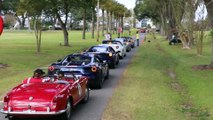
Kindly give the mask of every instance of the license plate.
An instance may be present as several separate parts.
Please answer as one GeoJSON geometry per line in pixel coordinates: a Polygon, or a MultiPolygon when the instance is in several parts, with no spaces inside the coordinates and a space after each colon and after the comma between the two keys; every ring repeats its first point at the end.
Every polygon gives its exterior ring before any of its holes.
{"type": "Polygon", "coordinates": [[[65,72],[68,71],[77,71],[79,69],[75,68],[61,68],[60,70],[65,72]]]}
{"type": "Polygon", "coordinates": [[[23,110],[23,112],[31,113],[35,113],[37,111],[33,110],[23,110]]]}

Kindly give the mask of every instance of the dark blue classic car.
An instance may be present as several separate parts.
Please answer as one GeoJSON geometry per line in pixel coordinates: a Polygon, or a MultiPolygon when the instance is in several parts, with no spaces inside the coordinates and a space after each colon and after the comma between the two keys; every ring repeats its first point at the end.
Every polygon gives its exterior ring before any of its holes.
{"type": "Polygon", "coordinates": [[[101,58],[102,60],[107,61],[107,64],[108,62],[110,68],[115,68],[116,66],[119,62],[119,54],[120,53],[116,52],[115,51],[112,47],[108,46],[94,46],[90,47],[87,51],[87,52],[92,53],[101,58]]]}
{"type": "Polygon", "coordinates": [[[135,40],[131,37],[127,36],[124,36],[120,38],[126,38],[127,41],[125,42],[131,45],[131,48],[134,48],[135,46],[135,40]]]}
{"type": "Polygon", "coordinates": [[[89,53],[85,53],[79,54],[81,53],[77,53],[75,54],[71,54],[67,56],[63,59],[62,60],[58,60],[58,62],[52,64],[49,68],[49,75],[54,74],[55,74],[55,72],[62,69],[66,69],[66,71],[72,71],[77,77],[84,76],[88,77],[89,81],[89,84],[90,88],[102,88],[102,86],[105,78],[106,80],[109,76],[109,70],[107,62],[102,60],[99,56],[89,53]]]}

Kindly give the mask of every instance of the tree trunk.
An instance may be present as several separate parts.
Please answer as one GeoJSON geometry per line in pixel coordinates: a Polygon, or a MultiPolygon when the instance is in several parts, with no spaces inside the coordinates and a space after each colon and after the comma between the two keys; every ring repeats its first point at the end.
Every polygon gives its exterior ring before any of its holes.
{"type": "Polygon", "coordinates": [[[105,15],[104,17],[105,13],[104,15],[104,9],[102,9],[102,36],[104,36],[105,23],[105,15]]]}
{"type": "Polygon", "coordinates": [[[211,26],[213,26],[213,1],[211,0],[204,0],[207,10],[208,14],[209,21],[210,19],[211,26]]]}
{"type": "Polygon", "coordinates": [[[28,30],[31,31],[30,20],[29,15],[27,19],[28,19],[28,30]]]}
{"type": "Polygon", "coordinates": [[[93,10],[92,15],[92,24],[91,28],[92,34],[92,39],[94,39],[94,25],[95,27],[94,23],[95,25],[94,21],[95,23],[94,18],[95,17],[94,14],[95,14],[93,10]]]}
{"type": "MultiPolygon", "coordinates": [[[[207,10],[208,14],[208,17],[210,21],[211,27],[213,26],[213,1],[211,0],[204,0],[207,10]]],[[[212,59],[211,64],[213,67],[213,40],[212,41],[212,59]]],[[[212,35],[212,40],[213,38],[213,37],[212,35]]]]}
{"type": "Polygon", "coordinates": [[[55,26],[57,18],[55,17],[57,16],[52,16],[51,19],[52,26],[53,28],[51,29],[55,30],[55,26]]]}
{"type": "Polygon", "coordinates": [[[2,0],[0,0],[0,14],[1,16],[2,4],[2,0]]]}
{"type": "Polygon", "coordinates": [[[41,49],[41,29],[39,25],[38,26],[38,22],[36,18],[35,17],[34,24],[34,31],[36,39],[36,49],[37,53],[40,53],[41,49]]]}
{"type": "Polygon", "coordinates": [[[180,33],[181,40],[183,45],[183,49],[190,49],[190,47],[188,45],[189,40],[189,36],[188,36],[187,32],[184,31],[180,33]]]}
{"type": "Polygon", "coordinates": [[[211,45],[212,43],[212,52],[211,50],[212,54],[212,59],[210,65],[213,66],[213,29],[211,29],[210,34],[212,42],[211,45]]]}
{"type": "Polygon", "coordinates": [[[115,30],[117,35],[118,31],[117,33],[118,29],[117,31],[118,25],[118,20],[116,18],[115,23],[116,27],[115,25],[116,29],[115,30]]]}
{"type": "Polygon", "coordinates": [[[56,12],[56,16],[59,21],[61,25],[62,30],[64,35],[64,46],[69,46],[68,32],[67,31],[66,27],[66,23],[62,23],[64,22],[62,21],[59,14],[57,13],[56,12]]]}
{"type": "Polygon", "coordinates": [[[110,20],[109,29],[111,35],[112,33],[112,12],[110,12],[110,20]]]}
{"type": "Polygon", "coordinates": [[[116,15],[112,14],[112,29],[114,35],[115,33],[115,16],[116,15]]]}
{"type": "Polygon", "coordinates": [[[107,10],[107,21],[106,32],[109,33],[109,12],[107,10]]]}
{"type": "Polygon", "coordinates": [[[86,9],[84,9],[83,16],[83,28],[82,39],[85,39],[85,35],[86,27],[86,9]]]}
{"type": "Polygon", "coordinates": [[[124,25],[124,17],[122,15],[121,19],[121,23],[122,33],[123,35],[124,25]]]}
{"type": "Polygon", "coordinates": [[[22,17],[21,26],[19,26],[23,29],[25,25],[25,19],[26,19],[23,14],[22,17]]]}
{"type": "Polygon", "coordinates": [[[19,28],[21,25],[21,21],[19,17],[18,18],[17,14],[14,15],[19,24],[19,28]]]}
{"type": "Polygon", "coordinates": [[[99,17],[100,19],[99,15],[99,11],[100,5],[99,7],[100,3],[99,5],[99,0],[98,0],[97,7],[97,40],[95,41],[99,42],[100,37],[100,33],[98,32],[100,32],[99,27],[99,17]]]}
{"type": "Polygon", "coordinates": [[[136,28],[136,17],[134,13],[133,18],[133,28],[136,28]]]}

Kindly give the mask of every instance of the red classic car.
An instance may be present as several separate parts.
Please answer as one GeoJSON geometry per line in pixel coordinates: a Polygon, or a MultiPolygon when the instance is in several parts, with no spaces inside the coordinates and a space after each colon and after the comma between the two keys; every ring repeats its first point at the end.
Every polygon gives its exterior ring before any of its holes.
{"type": "Polygon", "coordinates": [[[66,79],[64,80],[57,80],[52,82],[34,83],[21,84],[12,89],[4,98],[3,105],[4,105],[0,112],[7,114],[7,118],[29,116],[27,117],[46,116],[56,115],[63,118],[60,119],[62,120],[69,120],[71,116],[71,114],[73,107],[77,105],[80,102],[87,102],[89,98],[88,78],[83,76],[78,78],[73,74],[68,73],[70,74],[65,74],[66,79]]]}

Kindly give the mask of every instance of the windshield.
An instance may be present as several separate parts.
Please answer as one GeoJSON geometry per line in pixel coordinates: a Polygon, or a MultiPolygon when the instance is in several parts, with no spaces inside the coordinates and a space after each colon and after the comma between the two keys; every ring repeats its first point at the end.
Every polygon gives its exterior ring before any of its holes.
{"type": "Polygon", "coordinates": [[[123,44],[119,41],[104,41],[101,43],[106,44],[118,44],[122,45],[123,44]]]}
{"type": "Polygon", "coordinates": [[[91,47],[88,51],[89,52],[106,52],[107,51],[107,47],[99,46],[93,46],[95,47],[91,47]]]}
{"type": "Polygon", "coordinates": [[[91,57],[82,55],[73,55],[66,57],[63,62],[63,63],[67,62],[65,63],[71,63],[80,64],[84,63],[85,64],[89,64],[91,61],[91,57]]]}

